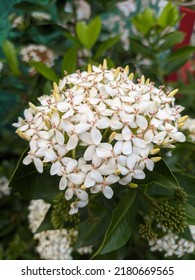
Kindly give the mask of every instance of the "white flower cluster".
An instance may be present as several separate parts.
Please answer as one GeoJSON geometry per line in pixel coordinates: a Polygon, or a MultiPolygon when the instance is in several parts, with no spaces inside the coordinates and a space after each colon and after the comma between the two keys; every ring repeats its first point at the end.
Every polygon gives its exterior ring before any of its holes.
{"type": "Polygon", "coordinates": [[[149,241],[150,249],[152,251],[156,251],[163,252],[165,253],[165,257],[173,256],[174,255],[180,258],[181,257],[186,254],[193,253],[195,253],[195,226],[189,226],[191,233],[192,236],[194,240],[194,242],[188,241],[176,235],[171,232],[167,233],[165,236],[160,239],[154,240],[149,241]]]}
{"type": "MultiPolygon", "coordinates": [[[[53,230],[49,230],[38,233],[36,231],[42,222],[50,206],[51,205],[41,200],[32,200],[29,206],[29,217],[28,215],[29,222],[29,226],[31,230],[34,235],[34,239],[38,241],[36,249],[42,259],[51,260],[72,260],[72,254],[73,248],[72,246],[76,239],[78,235],[78,231],[74,229],[67,230],[65,229],[53,230]]],[[[85,246],[87,247],[82,247],[78,249],[78,254],[89,254],[93,252],[91,246],[85,246]]]]}
{"type": "Polygon", "coordinates": [[[195,119],[189,118],[188,118],[184,124],[182,128],[182,130],[187,131],[188,133],[188,137],[193,141],[195,141],[195,119]]]}
{"type": "MultiPolygon", "coordinates": [[[[56,57],[52,50],[43,45],[39,45],[31,44],[27,46],[22,48],[20,52],[21,57],[24,62],[31,62],[29,61],[41,62],[48,66],[48,67],[52,67],[54,65],[54,61],[56,57]]],[[[36,73],[35,69],[32,66],[29,71],[29,72],[31,75],[35,75],[36,73]]]]}
{"type": "Polygon", "coordinates": [[[4,197],[2,196],[6,196],[10,195],[10,188],[8,188],[9,181],[8,181],[7,177],[3,176],[4,177],[0,177],[0,198],[4,197]]]}
{"type": "Polygon", "coordinates": [[[24,111],[25,119],[19,118],[18,123],[14,124],[19,136],[30,142],[30,151],[23,161],[26,166],[33,162],[38,172],[42,173],[45,165],[50,164],[50,174],[60,176],[59,189],[65,191],[65,200],[70,200],[76,195],[76,199],[71,204],[70,214],[76,213],[80,207],[84,207],[88,202],[88,194],[102,192],[106,198],[110,199],[113,195],[113,191],[110,186],[116,183],[127,186],[134,179],[145,179],[144,169],[153,170],[155,162],[160,161],[160,157],[154,155],[160,151],[159,147],[174,147],[173,143],[185,141],[184,133],[177,131],[187,116],[181,117],[180,113],[184,108],[174,104],[176,90],[169,92],[164,92],[163,87],[157,88],[142,76],[138,83],[132,82],[133,74],[128,75],[128,68],[107,69],[105,60],[102,66],[89,66],[87,71],[74,73],[66,76],[59,82],[59,87],[55,82],[52,95],[39,97],[40,106],[29,103],[30,108],[24,111]]]}

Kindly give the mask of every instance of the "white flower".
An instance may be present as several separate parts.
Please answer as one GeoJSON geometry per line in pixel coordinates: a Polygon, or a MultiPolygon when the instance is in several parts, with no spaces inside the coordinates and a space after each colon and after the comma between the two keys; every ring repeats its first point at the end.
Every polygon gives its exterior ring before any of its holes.
{"type": "Polygon", "coordinates": [[[186,118],[181,116],[181,112],[184,108],[178,105],[174,105],[175,99],[173,95],[178,91],[164,92],[162,87],[156,88],[153,83],[145,82],[143,75],[137,84],[132,81],[132,74],[128,78],[127,68],[107,69],[104,62],[103,66],[89,66],[89,71],[77,72],[66,76],[59,82],[59,86],[54,82],[52,95],[39,97],[40,107],[29,103],[29,109],[24,110],[24,119],[20,118],[14,125],[17,129],[18,135],[29,142],[30,150],[23,161],[25,165],[33,162],[38,172],[43,173],[45,165],[49,166],[51,176],[59,176],[59,189],[65,193],[65,198],[72,201],[70,212],[72,214],[77,212],[79,208],[87,205],[91,193],[102,192],[106,198],[111,198],[113,194],[112,186],[116,183],[127,185],[135,179],[143,180],[145,176],[145,168],[152,172],[156,161],[162,158],[158,156],[152,158],[155,148],[159,153],[161,147],[173,148],[175,143],[185,141],[185,135],[178,129],[186,118]]]}

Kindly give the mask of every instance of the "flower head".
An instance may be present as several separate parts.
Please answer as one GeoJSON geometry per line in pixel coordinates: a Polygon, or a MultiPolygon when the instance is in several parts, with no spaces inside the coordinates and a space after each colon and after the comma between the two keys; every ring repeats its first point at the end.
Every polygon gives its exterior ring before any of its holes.
{"type": "Polygon", "coordinates": [[[174,104],[176,91],[164,92],[163,87],[157,88],[142,77],[136,84],[132,80],[132,75],[128,76],[128,67],[108,70],[105,61],[103,65],[89,67],[88,71],[78,72],[65,76],[58,84],[54,83],[53,94],[38,98],[40,104],[36,106],[31,103],[29,108],[24,111],[25,119],[20,118],[16,126],[18,135],[30,142],[30,150],[27,156],[23,161],[24,165],[33,162],[38,172],[42,173],[46,164],[50,164],[50,176],[56,175],[60,176],[59,185],[60,190],[64,190],[66,199],[72,201],[70,213],[76,213],[80,207],[87,205],[90,193],[102,192],[106,198],[110,199],[114,195],[112,186],[116,183],[127,185],[134,179],[145,179],[145,169],[152,171],[156,162],[162,158],[153,155],[162,147],[174,147],[174,143],[186,141],[184,134],[178,130],[183,107],[174,104]]]}

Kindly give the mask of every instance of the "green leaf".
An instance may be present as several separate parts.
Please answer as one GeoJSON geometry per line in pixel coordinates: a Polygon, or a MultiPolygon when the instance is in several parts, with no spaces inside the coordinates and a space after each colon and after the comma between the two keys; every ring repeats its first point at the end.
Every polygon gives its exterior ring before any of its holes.
{"type": "Polygon", "coordinates": [[[76,33],[79,39],[83,46],[90,50],[96,42],[99,36],[101,29],[101,22],[100,17],[95,17],[87,26],[87,24],[81,21],[76,23],[76,33]]]}
{"type": "Polygon", "coordinates": [[[59,78],[57,74],[51,69],[43,63],[41,62],[36,62],[33,61],[29,62],[30,65],[35,68],[35,70],[47,79],[51,80],[52,81],[58,82],[59,80],[59,78]]]}
{"type": "Polygon", "coordinates": [[[39,233],[43,231],[54,229],[54,228],[51,222],[51,207],[50,207],[47,212],[43,220],[36,231],[36,233],[39,233]]]}
{"type": "Polygon", "coordinates": [[[64,73],[64,70],[68,72],[70,74],[74,72],[75,72],[77,65],[77,51],[78,51],[76,47],[73,47],[66,51],[66,52],[63,59],[62,64],[62,73],[64,73]]]}
{"type": "Polygon", "coordinates": [[[10,1],[5,0],[1,0],[0,3],[0,17],[3,18],[3,17],[5,18],[10,12],[12,8],[17,1],[18,0],[8,0],[10,1]]]}
{"type": "Polygon", "coordinates": [[[179,69],[180,67],[184,65],[186,61],[187,61],[194,52],[195,51],[195,47],[189,46],[185,47],[180,48],[176,51],[171,54],[167,57],[165,62],[163,65],[162,69],[164,73],[164,74],[168,74],[179,69]]]}
{"type": "Polygon", "coordinates": [[[143,13],[140,13],[131,19],[131,22],[134,24],[138,31],[140,31],[143,35],[147,35],[155,23],[156,21],[153,12],[154,11],[149,8],[146,8],[143,13]]]}
{"type": "Polygon", "coordinates": [[[187,221],[189,225],[195,225],[195,208],[189,204],[187,203],[183,203],[183,206],[185,210],[187,221]]]}
{"type": "Polygon", "coordinates": [[[93,59],[95,60],[97,59],[109,49],[113,46],[119,41],[120,37],[120,35],[119,35],[117,36],[116,36],[112,38],[110,38],[102,42],[99,46],[95,54],[93,59]]]}
{"type": "Polygon", "coordinates": [[[146,48],[146,46],[144,46],[140,40],[133,38],[131,38],[130,43],[130,50],[135,53],[143,56],[144,57],[152,58],[153,54],[150,48],[146,48]]]}
{"type": "Polygon", "coordinates": [[[140,185],[150,184],[154,182],[158,183],[160,185],[165,186],[168,188],[174,189],[179,187],[179,184],[176,178],[167,165],[163,160],[162,160],[157,163],[155,163],[155,166],[153,171],[152,172],[150,171],[146,172],[146,178],[143,180],[135,180],[133,181],[140,185]]]}
{"type": "Polygon", "coordinates": [[[172,32],[168,33],[161,38],[159,44],[160,45],[158,47],[160,51],[163,51],[173,47],[177,44],[182,42],[185,36],[185,34],[184,33],[179,31],[174,31],[176,32],[172,32]]]}
{"type": "Polygon", "coordinates": [[[51,176],[48,169],[45,169],[43,173],[42,174],[38,173],[33,164],[27,165],[23,165],[22,161],[27,154],[25,150],[25,152],[21,157],[13,174],[9,183],[9,187],[14,189],[19,193],[21,197],[28,200],[37,199],[44,199],[46,200],[52,198],[57,195],[60,191],[59,190],[59,177],[55,176],[51,176]]]}
{"type": "Polygon", "coordinates": [[[99,216],[91,217],[90,218],[84,221],[79,224],[79,230],[77,244],[76,242],[75,248],[80,248],[80,247],[93,245],[94,246],[98,245],[100,241],[103,237],[110,221],[110,217],[108,211],[104,211],[102,208],[101,211],[99,214],[99,216]],[[86,228],[88,229],[86,232],[86,228]]]}
{"type": "Polygon", "coordinates": [[[189,241],[192,242],[194,242],[194,239],[193,238],[190,230],[189,227],[186,227],[184,230],[184,232],[181,232],[179,235],[179,237],[189,241]]]}
{"type": "Polygon", "coordinates": [[[157,23],[164,28],[168,26],[175,26],[175,25],[179,20],[179,14],[178,10],[173,4],[169,3],[164,7],[164,8],[161,13],[157,20],[157,23]]]}
{"type": "Polygon", "coordinates": [[[188,203],[194,207],[195,207],[195,177],[193,176],[188,175],[183,173],[174,173],[176,177],[180,184],[180,185],[184,190],[187,193],[188,197],[187,199],[188,203]]]}
{"type": "Polygon", "coordinates": [[[129,239],[133,231],[134,221],[136,214],[136,205],[137,207],[136,200],[135,200],[137,192],[134,190],[128,190],[128,191],[121,199],[117,207],[118,208],[115,208],[113,212],[111,221],[103,240],[102,243],[92,258],[93,258],[99,254],[104,254],[115,250],[120,248],[121,247],[126,244],[126,243],[129,239]]]}
{"type": "Polygon", "coordinates": [[[6,42],[5,40],[2,46],[3,50],[3,51],[5,55],[10,68],[10,69],[15,76],[18,76],[20,73],[18,61],[17,56],[17,52],[14,46],[11,41],[6,40],[6,42]]]}

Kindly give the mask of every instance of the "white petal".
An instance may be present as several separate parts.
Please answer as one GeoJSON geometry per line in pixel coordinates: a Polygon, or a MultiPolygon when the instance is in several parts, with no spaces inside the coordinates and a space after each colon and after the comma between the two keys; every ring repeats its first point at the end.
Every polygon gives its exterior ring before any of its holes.
{"type": "Polygon", "coordinates": [[[90,188],[90,192],[92,193],[96,193],[100,192],[101,188],[102,185],[98,184],[96,184],[96,185],[90,188]]]}
{"type": "Polygon", "coordinates": [[[83,175],[82,177],[80,173],[73,173],[71,174],[70,174],[67,176],[70,181],[74,184],[78,185],[82,184],[84,180],[83,175]]]}
{"type": "Polygon", "coordinates": [[[181,132],[177,132],[175,133],[169,133],[169,136],[173,139],[179,142],[185,142],[186,138],[184,134],[181,132]]]}
{"type": "Polygon", "coordinates": [[[114,146],[114,152],[116,155],[120,155],[122,152],[123,145],[123,141],[117,141],[114,146]]]}
{"type": "Polygon", "coordinates": [[[96,170],[91,170],[90,175],[92,179],[93,179],[98,183],[99,183],[103,182],[103,178],[101,174],[96,170]]]}
{"type": "Polygon", "coordinates": [[[68,188],[65,193],[65,196],[66,200],[70,200],[73,196],[73,194],[74,194],[72,189],[70,188],[68,188]]]}
{"type": "Polygon", "coordinates": [[[56,126],[57,127],[59,125],[60,121],[60,117],[58,113],[54,113],[51,118],[51,124],[56,126]]]}
{"type": "Polygon", "coordinates": [[[137,156],[134,154],[132,154],[128,156],[127,161],[127,165],[130,170],[133,170],[135,165],[137,161],[137,156]]]}
{"type": "Polygon", "coordinates": [[[97,121],[97,128],[101,129],[105,129],[109,127],[110,123],[110,119],[106,117],[103,117],[97,121]]]}
{"type": "Polygon", "coordinates": [[[125,141],[123,144],[122,151],[124,155],[128,155],[132,153],[132,142],[130,141],[125,141]]]}
{"type": "Polygon", "coordinates": [[[70,108],[70,104],[66,102],[58,102],[57,105],[57,109],[61,112],[65,112],[70,108]]]}
{"type": "Polygon", "coordinates": [[[119,182],[121,185],[126,185],[132,181],[132,176],[133,175],[129,174],[128,175],[121,179],[119,182]]]}
{"type": "Polygon", "coordinates": [[[96,181],[95,180],[91,178],[90,173],[88,173],[85,179],[84,184],[85,187],[88,188],[95,185],[96,181]]]}
{"type": "Polygon", "coordinates": [[[112,156],[112,152],[109,150],[104,149],[100,148],[96,148],[96,153],[99,158],[107,158],[112,156]]]}
{"type": "Polygon", "coordinates": [[[96,145],[100,144],[101,140],[102,140],[102,136],[101,133],[97,128],[93,127],[92,126],[91,133],[91,137],[94,144],[96,145]]]}
{"type": "Polygon", "coordinates": [[[146,168],[150,171],[152,171],[154,168],[154,162],[152,160],[148,159],[146,161],[146,168]]]}
{"type": "Polygon", "coordinates": [[[59,130],[57,130],[55,131],[56,135],[56,139],[59,145],[63,145],[64,143],[64,139],[65,141],[64,136],[59,130]]]}
{"type": "Polygon", "coordinates": [[[144,140],[136,137],[132,138],[132,141],[134,145],[138,147],[143,148],[147,145],[146,144],[144,140]]]}
{"type": "Polygon", "coordinates": [[[85,200],[79,201],[78,200],[77,205],[80,209],[81,208],[85,207],[88,203],[88,198],[87,200],[83,201],[85,200]]]}
{"type": "Polygon", "coordinates": [[[56,154],[52,148],[45,150],[45,156],[44,160],[45,162],[54,161],[57,159],[57,155],[56,154]]]}
{"type": "Polygon", "coordinates": [[[28,155],[23,159],[23,164],[26,165],[30,164],[32,161],[31,157],[28,155]]]}
{"type": "Polygon", "coordinates": [[[53,136],[53,131],[49,130],[51,131],[39,131],[38,133],[39,137],[43,139],[48,140],[53,136]]]}
{"type": "Polygon", "coordinates": [[[64,176],[60,179],[59,188],[61,190],[65,190],[66,187],[68,182],[66,177],[64,176]]]}
{"type": "Polygon", "coordinates": [[[109,175],[113,174],[116,168],[116,165],[103,164],[98,168],[98,172],[102,175],[109,175]]]}
{"type": "Polygon", "coordinates": [[[94,143],[91,137],[91,134],[89,132],[85,132],[81,134],[79,134],[79,136],[80,140],[84,142],[85,144],[90,145],[94,145],[94,143]]]}
{"type": "Polygon", "coordinates": [[[95,152],[95,145],[90,145],[85,151],[84,155],[84,159],[87,161],[93,160],[92,159],[93,155],[95,152]]]}
{"type": "Polygon", "coordinates": [[[67,150],[71,150],[75,149],[78,143],[78,136],[75,134],[71,135],[71,136],[68,141],[67,146],[67,150]]]}
{"type": "Polygon", "coordinates": [[[35,157],[34,159],[33,157],[33,161],[38,172],[41,173],[43,172],[43,163],[40,159],[35,157]]]}
{"type": "Polygon", "coordinates": [[[60,161],[56,161],[58,162],[53,163],[50,170],[50,174],[53,175],[57,174],[60,170],[61,166],[61,165],[60,161]]]}
{"type": "Polygon", "coordinates": [[[106,178],[105,183],[109,185],[110,185],[115,183],[119,181],[120,179],[120,177],[116,175],[110,175],[106,178]]]}
{"type": "Polygon", "coordinates": [[[141,170],[134,170],[133,178],[138,179],[144,179],[145,177],[145,173],[141,170]]]}
{"type": "Polygon", "coordinates": [[[81,200],[85,200],[84,201],[88,199],[88,195],[86,191],[79,189],[75,189],[75,193],[77,197],[81,200]]]}
{"type": "Polygon", "coordinates": [[[102,191],[104,195],[107,199],[111,199],[114,193],[111,187],[110,186],[106,186],[104,187],[103,187],[102,191]]]}
{"type": "Polygon", "coordinates": [[[70,159],[67,164],[66,168],[66,172],[69,173],[73,172],[73,171],[77,165],[78,164],[77,160],[74,159],[70,159]]]}
{"type": "Polygon", "coordinates": [[[153,141],[154,143],[161,144],[163,141],[167,133],[166,131],[163,131],[159,133],[154,136],[153,141]]]}
{"type": "Polygon", "coordinates": [[[122,129],[122,132],[123,138],[126,142],[127,141],[131,139],[131,135],[132,135],[131,131],[127,125],[122,129]]]}
{"type": "Polygon", "coordinates": [[[144,135],[144,140],[147,144],[152,142],[154,135],[153,136],[153,132],[150,128],[149,131],[148,129],[144,135]]]}
{"type": "Polygon", "coordinates": [[[137,115],[136,118],[135,122],[136,122],[139,127],[144,130],[147,128],[148,124],[148,123],[145,117],[141,115],[137,115]]]}
{"type": "Polygon", "coordinates": [[[88,129],[89,131],[90,125],[91,124],[87,124],[83,123],[85,124],[77,124],[75,127],[75,132],[78,134],[86,132],[88,129]]]}

